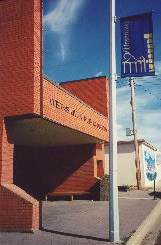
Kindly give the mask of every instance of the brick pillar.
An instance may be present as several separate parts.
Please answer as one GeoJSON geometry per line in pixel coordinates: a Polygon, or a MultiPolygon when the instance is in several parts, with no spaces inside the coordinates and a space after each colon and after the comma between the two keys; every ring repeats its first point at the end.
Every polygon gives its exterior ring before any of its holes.
{"type": "Polygon", "coordinates": [[[41,0],[0,0],[0,92],[0,173],[0,231],[33,231],[39,228],[39,202],[38,202],[18,187],[13,184],[13,164],[14,140],[12,136],[13,132],[11,122],[5,121],[5,117],[26,114],[40,114],[41,109],[40,96],[42,93],[41,89],[42,85],[42,21],[41,17],[42,11],[42,7],[41,0]]]}
{"type": "Polygon", "coordinates": [[[12,127],[12,123],[0,117],[0,181],[1,185],[0,192],[0,231],[14,231],[29,232],[33,232],[39,228],[39,202],[30,196],[25,192],[18,187],[13,184],[13,151],[14,147],[12,133],[13,132],[12,127]]]}
{"type": "Polygon", "coordinates": [[[2,184],[1,186],[1,190],[0,211],[0,231],[13,232],[33,232],[38,229],[39,229],[39,202],[37,201],[20,188],[12,184],[2,184]]]}

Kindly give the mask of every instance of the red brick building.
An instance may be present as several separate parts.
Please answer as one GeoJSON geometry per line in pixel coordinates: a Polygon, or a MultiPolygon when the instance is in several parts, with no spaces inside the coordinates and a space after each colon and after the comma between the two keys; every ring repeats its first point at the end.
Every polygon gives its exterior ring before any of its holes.
{"type": "Polygon", "coordinates": [[[72,82],[56,84],[43,77],[42,70],[42,0],[0,0],[0,231],[16,231],[31,232],[39,228],[40,224],[41,212],[39,200],[44,199],[46,195],[50,192],[60,193],[69,191],[74,192],[92,192],[96,191],[98,181],[98,177],[104,174],[104,141],[108,141],[108,101],[107,99],[108,85],[106,77],[95,78],[72,82]]]}

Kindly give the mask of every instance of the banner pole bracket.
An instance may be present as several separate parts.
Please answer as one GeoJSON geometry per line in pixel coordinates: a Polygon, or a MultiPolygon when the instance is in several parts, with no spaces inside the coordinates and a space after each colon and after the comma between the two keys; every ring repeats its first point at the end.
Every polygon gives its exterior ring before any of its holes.
{"type": "Polygon", "coordinates": [[[112,19],[115,24],[117,21],[117,17],[115,16],[113,16],[112,19]]]}

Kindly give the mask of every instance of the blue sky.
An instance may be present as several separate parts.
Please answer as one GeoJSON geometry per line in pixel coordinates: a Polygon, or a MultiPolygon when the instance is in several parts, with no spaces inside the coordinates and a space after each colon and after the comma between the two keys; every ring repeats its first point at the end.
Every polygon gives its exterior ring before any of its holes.
{"type": "MultiPolygon", "coordinates": [[[[43,36],[44,54],[44,74],[56,82],[62,82],[103,75],[109,76],[109,0],[44,0],[43,12],[44,32],[43,36]]],[[[161,89],[160,85],[161,79],[161,0],[116,0],[116,15],[118,19],[116,26],[116,48],[117,70],[117,74],[120,75],[120,30],[119,17],[144,13],[153,11],[154,45],[155,64],[157,77],[147,77],[135,79],[137,85],[135,90],[136,94],[136,102],[138,133],[138,138],[144,138],[154,145],[161,148],[161,89]]],[[[118,140],[127,139],[125,131],[126,126],[132,128],[130,100],[130,89],[128,85],[128,79],[118,79],[117,86],[117,110],[118,140]]]]}

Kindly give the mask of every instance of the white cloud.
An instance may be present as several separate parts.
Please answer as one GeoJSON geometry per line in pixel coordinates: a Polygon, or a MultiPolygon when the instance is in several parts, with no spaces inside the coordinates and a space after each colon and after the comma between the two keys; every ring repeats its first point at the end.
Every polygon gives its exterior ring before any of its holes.
{"type": "Polygon", "coordinates": [[[130,140],[131,138],[132,137],[127,137],[126,134],[126,128],[121,124],[117,124],[117,135],[118,141],[125,140],[130,140]]]}
{"type": "Polygon", "coordinates": [[[131,113],[130,96],[130,90],[129,86],[125,86],[117,89],[117,134],[118,140],[126,140],[131,139],[128,137],[127,139],[126,132],[126,128],[130,128],[131,126],[131,113]]]}
{"type": "Polygon", "coordinates": [[[157,148],[160,144],[161,146],[161,129],[160,131],[161,125],[161,119],[160,121],[161,110],[150,110],[146,112],[141,114],[138,119],[138,137],[143,138],[147,140],[151,143],[155,145],[157,148]]]}
{"type": "Polygon", "coordinates": [[[161,61],[156,61],[155,63],[155,67],[156,73],[157,75],[161,75],[161,61]]]}
{"type": "Polygon", "coordinates": [[[122,87],[118,89],[117,90],[117,116],[118,120],[122,119],[122,118],[126,119],[130,119],[129,118],[131,114],[130,96],[130,88],[128,87],[122,87]]]}
{"type": "MultiPolygon", "coordinates": [[[[159,147],[161,147],[161,119],[160,121],[161,115],[161,111],[160,107],[161,103],[156,106],[156,98],[151,95],[140,89],[136,91],[135,95],[136,103],[137,121],[138,133],[138,139],[141,138],[145,139],[158,148],[159,147]]],[[[126,128],[131,128],[132,130],[132,111],[130,103],[131,97],[130,93],[130,89],[127,85],[126,87],[122,87],[117,89],[117,112],[118,134],[118,140],[132,139],[133,137],[134,136],[126,138],[126,128]]],[[[153,83],[155,78],[148,78],[150,82],[152,82],[153,83]]],[[[158,85],[156,89],[157,91],[158,87],[158,85]]],[[[151,89],[151,84],[150,87],[151,89]]]]}
{"type": "Polygon", "coordinates": [[[94,76],[96,77],[101,76],[103,72],[101,71],[97,72],[94,76]]]}
{"type": "Polygon", "coordinates": [[[58,52],[58,56],[60,59],[60,60],[64,61],[67,55],[68,51],[68,40],[64,38],[60,38],[60,43],[59,41],[60,48],[60,52],[58,52]]]}
{"type": "MultiPolygon", "coordinates": [[[[147,97],[146,101],[147,100],[153,100],[153,104],[155,104],[161,101],[160,90],[161,73],[161,61],[157,61],[156,63],[155,61],[155,65],[156,75],[158,76],[150,76],[139,78],[135,78],[135,83],[141,87],[136,87],[136,91],[140,93],[140,94],[144,94],[144,98],[147,97]]],[[[159,107],[159,104],[158,105],[159,107]]]]}
{"type": "Polygon", "coordinates": [[[148,141],[153,144],[153,145],[157,147],[158,144],[159,146],[160,142],[161,134],[160,130],[159,132],[158,129],[154,127],[154,125],[144,127],[146,126],[144,125],[142,125],[142,126],[138,128],[138,137],[141,138],[142,138],[148,141]]]}
{"type": "Polygon", "coordinates": [[[82,0],[76,0],[78,1],[72,0],[59,0],[57,3],[57,4],[53,10],[46,15],[44,17],[44,24],[45,24],[49,25],[52,31],[54,32],[63,34],[67,32],[74,20],[76,20],[79,10],[82,5],[84,1],[82,0]]]}
{"type": "Polygon", "coordinates": [[[135,97],[136,111],[138,115],[140,112],[144,112],[143,113],[148,110],[149,112],[148,108],[152,105],[153,102],[154,104],[154,98],[153,96],[149,96],[149,94],[143,93],[142,94],[142,90],[138,95],[137,93],[135,97]]]}
{"type": "Polygon", "coordinates": [[[146,122],[146,125],[150,125],[154,124],[157,128],[158,125],[161,129],[161,119],[160,121],[161,115],[161,110],[160,109],[156,110],[150,110],[144,113],[144,111],[141,116],[142,116],[142,121],[146,122]]]}
{"type": "Polygon", "coordinates": [[[119,130],[123,128],[124,127],[120,124],[117,124],[117,129],[119,130]]]}
{"type": "Polygon", "coordinates": [[[68,44],[71,30],[72,26],[76,20],[80,11],[80,10],[84,3],[84,0],[58,0],[56,5],[53,10],[43,17],[44,28],[45,27],[47,27],[58,36],[59,40],[60,51],[59,55],[61,58],[63,62],[67,56],[68,48],[68,44]]]}
{"type": "Polygon", "coordinates": [[[161,163],[161,146],[159,147],[158,148],[157,158],[156,158],[158,163],[161,163]]]}

